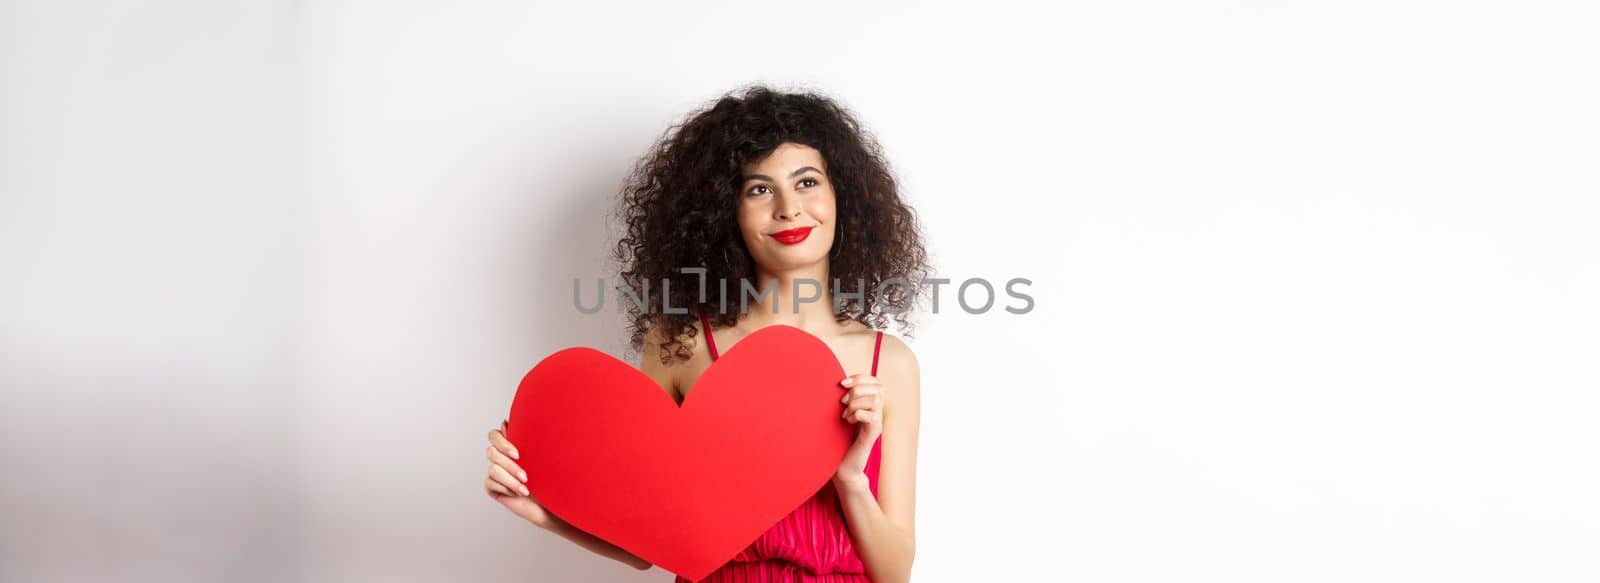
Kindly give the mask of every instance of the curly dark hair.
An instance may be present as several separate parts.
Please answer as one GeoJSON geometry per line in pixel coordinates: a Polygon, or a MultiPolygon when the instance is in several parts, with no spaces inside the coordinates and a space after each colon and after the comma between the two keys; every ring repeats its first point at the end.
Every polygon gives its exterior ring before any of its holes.
{"type": "Polygon", "coordinates": [[[784,142],[803,144],[820,151],[835,190],[838,228],[829,257],[829,291],[836,291],[835,321],[855,320],[878,330],[892,318],[909,337],[910,316],[930,269],[914,210],[903,202],[889,164],[880,147],[851,112],[830,98],[815,92],[782,92],[758,84],[743,86],[695,110],[683,122],[669,127],[634,167],[623,186],[617,210],[623,229],[612,255],[620,267],[620,279],[638,293],[648,283],[651,296],[644,306],[628,301],[632,349],[640,350],[653,323],[660,322],[662,364],[688,360],[692,354],[683,340],[693,338],[697,309],[718,326],[733,325],[741,314],[719,310],[717,302],[700,302],[701,275],[679,269],[703,267],[708,297],[716,297],[719,280],[729,282],[729,307],[738,306],[739,282],[749,278],[754,286],[755,263],[745,246],[737,221],[737,206],[743,166],[765,158],[784,142]],[[689,314],[665,314],[660,292],[662,280],[670,282],[669,301],[674,310],[690,306],[689,314]],[[861,299],[843,299],[844,294],[861,294],[861,299]]]}

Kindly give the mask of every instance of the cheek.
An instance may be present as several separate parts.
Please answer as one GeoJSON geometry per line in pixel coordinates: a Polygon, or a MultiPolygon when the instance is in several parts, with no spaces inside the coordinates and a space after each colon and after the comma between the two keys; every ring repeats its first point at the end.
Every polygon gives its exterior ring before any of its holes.
{"type": "Polygon", "coordinates": [[[810,214],[814,217],[832,222],[831,219],[835,217],[836,211],[836,204],[833,196],[830,194],[826,196],[820,196],[813,199],[806,210],[810,214]]]}
{"type": "Polygon", "coordinates": [[[755,222],[755,210],[747,203],[741,202],[736,209],[736,221],[741,231],[748,230],[752,228],[755,222]]]}
{"type": "Polygon", "coordinates": [[[758,219],[760,213],[757,209],[753,209],[748,205],[741,205],[738,210],[737,217],[738,228],[747,242],[758,239],[761,227],[761,223],[758,219]]]}

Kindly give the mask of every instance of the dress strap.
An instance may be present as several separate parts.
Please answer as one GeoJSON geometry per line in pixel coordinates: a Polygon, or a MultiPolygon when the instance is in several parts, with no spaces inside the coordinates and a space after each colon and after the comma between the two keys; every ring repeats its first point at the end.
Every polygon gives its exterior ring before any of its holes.
{"type": "MultiPolygon", "coordinates": [[[[872,446],[866,463],[863,469],[868,478],[869,488],[875,500],[878,496],[879,477],[881,466],[881,454],[883,438],[881,434],[872,446]]],[[[876,335],[871,374],[876,377],[883,334],[880,330],[876,335]]]]}
{"type": "Polygon", "coordinates": [[[876,377],[879,358],[879,351],[880,350],[883,334],[880,330],[876,335],[874,351],[871,370],[871,375],[876,377]]]}
{"type": "Polygon", "coordinates": [[[709,352],[712,362],[718,359],[718,352],[713,338],[709,321],[704,312],[698,312],[702,325],[702,332],[706,339],[709,352]]]}

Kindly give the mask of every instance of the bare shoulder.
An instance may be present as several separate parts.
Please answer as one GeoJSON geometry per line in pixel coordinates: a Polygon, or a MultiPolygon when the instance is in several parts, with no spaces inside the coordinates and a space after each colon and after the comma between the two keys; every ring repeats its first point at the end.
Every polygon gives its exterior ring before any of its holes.
{"type": "Polygon", "coordinates": [[[920,368],[918,360],[912,348],[903,340],[897,336],[885,333],[882,338],[882,343],[879,349],[879,367],[877,376],[885,385],[894,389],[918,391],[920,368]]]}

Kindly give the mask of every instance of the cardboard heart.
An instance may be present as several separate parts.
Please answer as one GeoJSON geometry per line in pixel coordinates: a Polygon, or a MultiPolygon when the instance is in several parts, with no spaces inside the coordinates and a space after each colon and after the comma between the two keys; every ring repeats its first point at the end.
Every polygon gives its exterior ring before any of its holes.
{"type": "Polygon", "coordinates": [[[827,345],[811,334],[788,325],[772,325],[754,332],[733,345],[698,378],[681,407],[657,383],[637,369],[600,351],[584,347],[565,348],[540,361],[522,380],[510,409],[506,435],[519,451],[532,497],[560,519],[679,575],[696,581],[722,566],[827,484],[854,439],[857,427],[841,418],[844,370],[827,345]]]}

